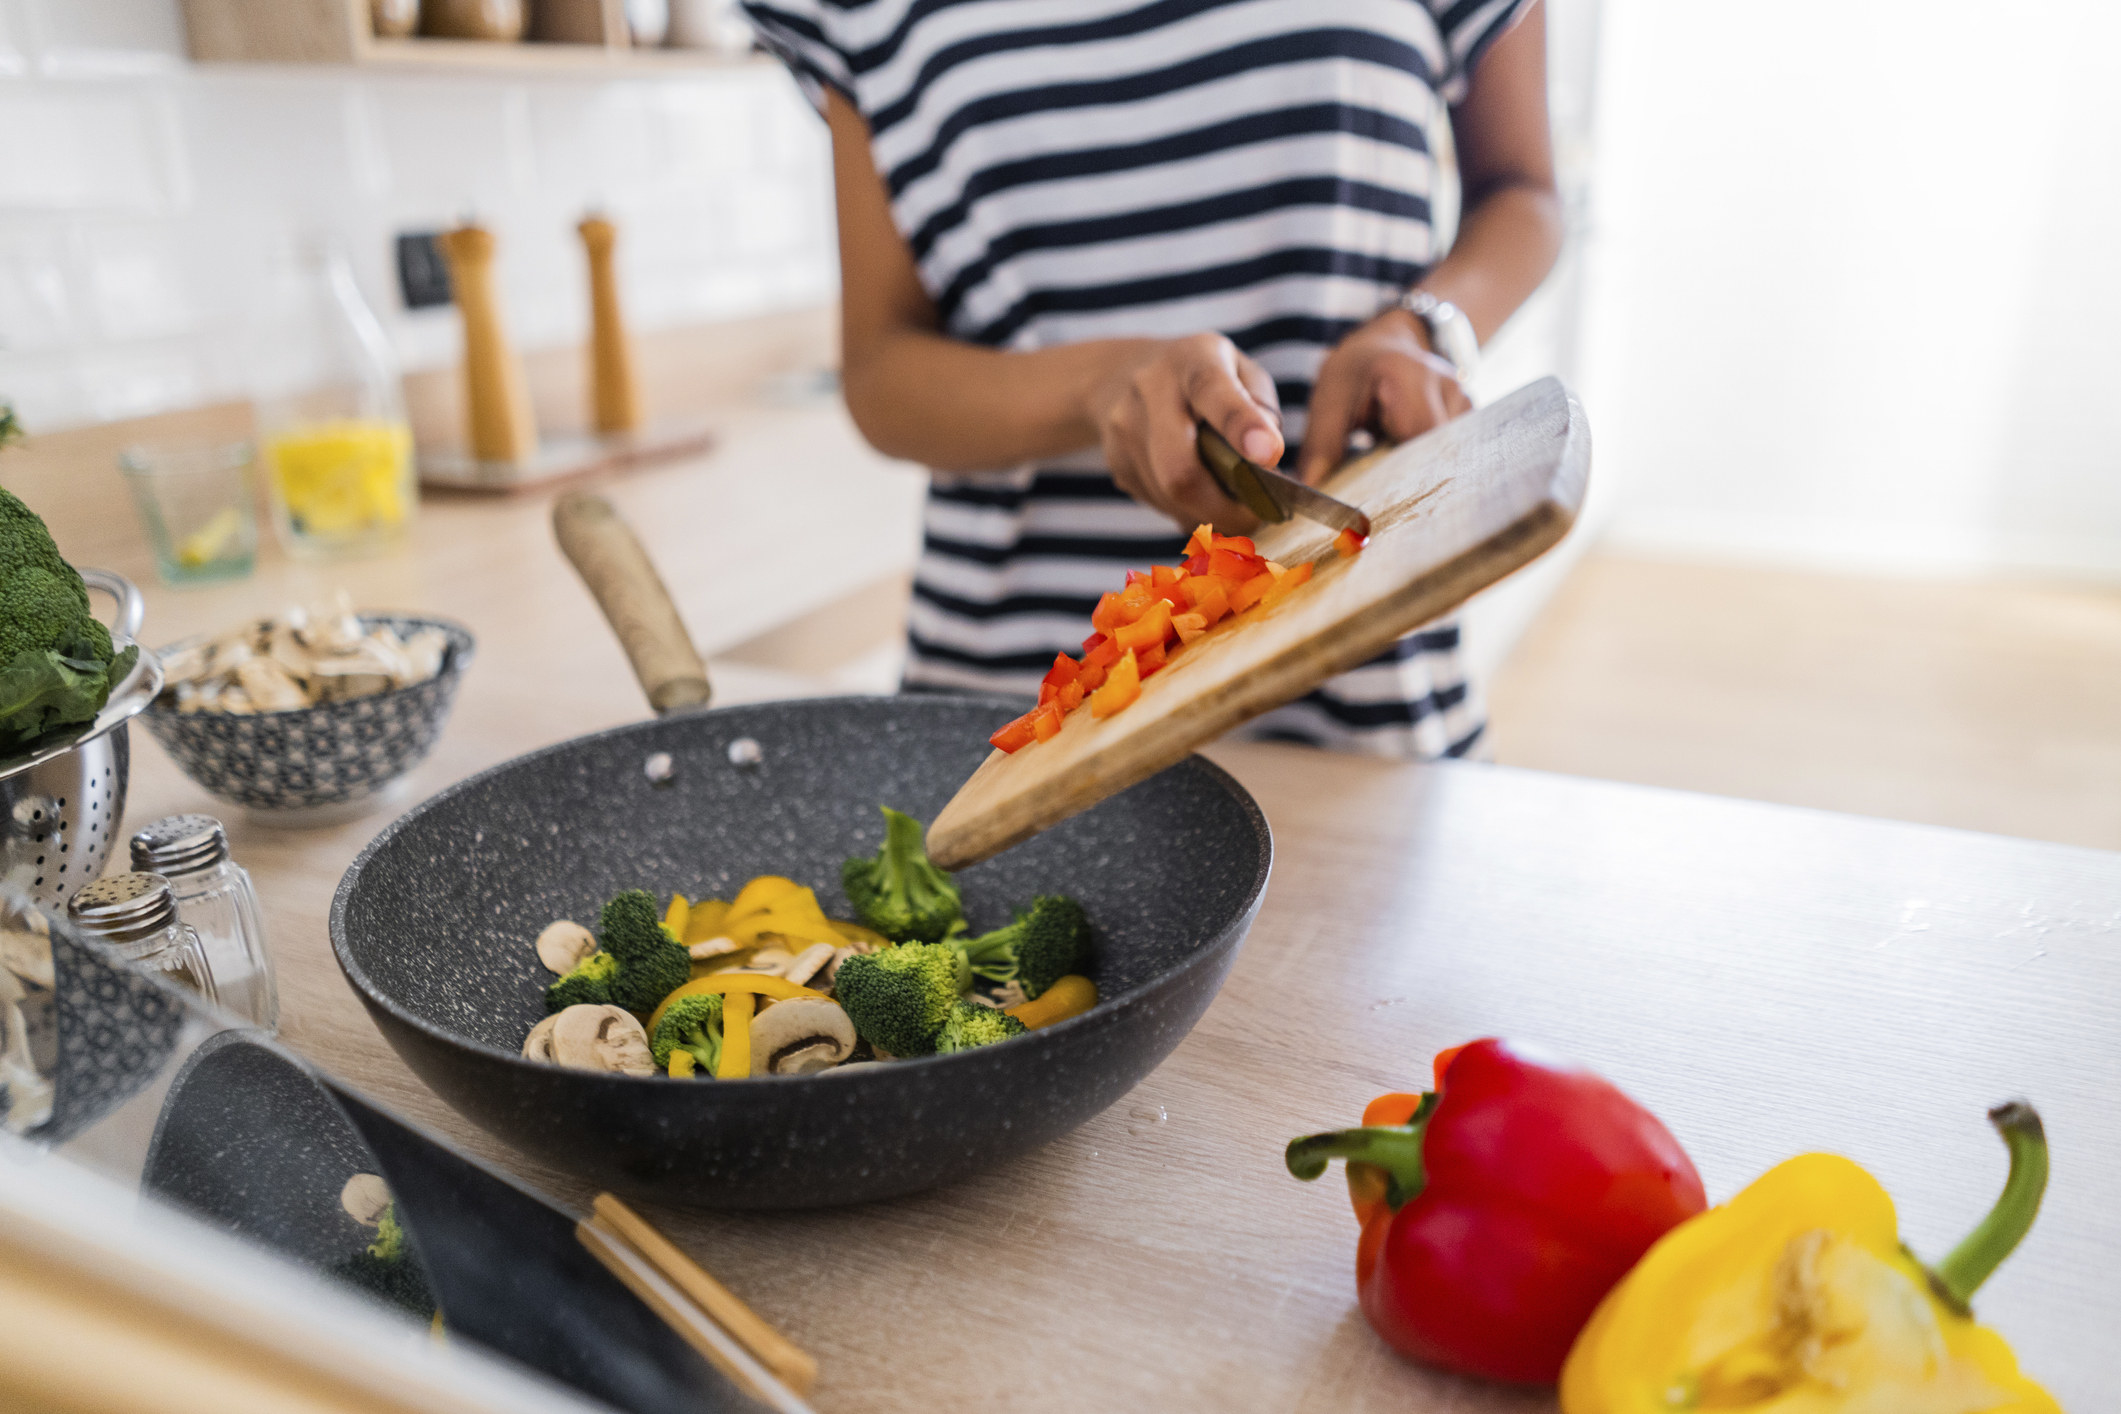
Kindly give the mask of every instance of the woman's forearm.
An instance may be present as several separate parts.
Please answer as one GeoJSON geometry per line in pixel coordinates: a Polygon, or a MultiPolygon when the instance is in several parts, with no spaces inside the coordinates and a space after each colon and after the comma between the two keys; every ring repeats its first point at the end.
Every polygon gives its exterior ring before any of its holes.
{"type": "Polygon", "coordinates": [[[883,453],[945,471],[999,470],[1096,446],[1099,436],[1090,412],[1091,392],[1118,370],[1143,358],[1155,346],[1149,340],[1100,340],[1030,352],[997,350],[968,344],[934,332],[903,327],[871,330],[848,342],[842,375],[847,406],[863,436],[883,453]]]}
{"type": "Polygon", "coordinates": [[[1552,188],[1531,184],[1510,184],[1486,193],[1465,213],[1457,240],[1448,255],[1420,282],[1421,287],[1458,306],[1467,315],[1483,344],[1524,302],[1548,275],[1561,247],[1563,225],[1559,197],[1552,188]]]}

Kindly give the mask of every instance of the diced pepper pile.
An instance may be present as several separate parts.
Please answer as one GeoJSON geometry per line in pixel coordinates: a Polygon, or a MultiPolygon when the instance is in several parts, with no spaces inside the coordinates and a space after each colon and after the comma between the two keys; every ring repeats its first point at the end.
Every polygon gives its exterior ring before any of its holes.
{"type": "MultiPolygon", "coordinates": [[[[1261,556],[1250,537],[1218,535],[1209,524],[1197,528],[1187,544],[1188,558],[1179,566],[1157,566],[1148,572],[1128,570],[1124,589],[1103,595],[1092,615],[1093,635],[1084,640],[1080,659],[1060,653],[1041,684],[1038,706],[993,733],[989,744],[1008,754],[1057,735],[1066,715],[1087,704],[1093,718],[1108,718],[1134,703],[1143,682],[1223,619],[1276,604],[1313,576],[1312,562],[1286,568],[1261,556]]],[[[1342,531],[1333,544],[1343,557],[1359,553],[1365,541],[1351,531],[1342,531]]]]}

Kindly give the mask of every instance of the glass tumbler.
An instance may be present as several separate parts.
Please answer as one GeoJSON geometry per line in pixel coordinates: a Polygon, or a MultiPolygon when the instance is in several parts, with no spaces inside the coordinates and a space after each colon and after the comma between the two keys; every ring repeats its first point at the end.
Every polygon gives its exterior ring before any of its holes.
{"type": "Polygon", "coordinates": [[[199,583],[243,578],[254,568],[258,534],[251,479],[252,451],[246,442],[179,446],[137,446],[121,452],[120,463],[152,547],[160,577],[172,584],[199,583]]]}

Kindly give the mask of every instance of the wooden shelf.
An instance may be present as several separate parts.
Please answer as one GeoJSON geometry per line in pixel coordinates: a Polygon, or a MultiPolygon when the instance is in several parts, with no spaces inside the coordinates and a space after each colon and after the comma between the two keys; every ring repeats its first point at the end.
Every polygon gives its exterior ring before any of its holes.
{"type": "Polygon", "coordinates": [[[627,43],[622,0],[567,0],[568,9],[546,0],[534,38],[507,42],[427,37],[377,38],[370,30],[369,0],[184,0],[189,52],[194,61],[220,63],[340,64],[401,70],[601,76],[698,73],[762,62],[758,55],[733,56],[699,49],[640,48],[627,43]]]}

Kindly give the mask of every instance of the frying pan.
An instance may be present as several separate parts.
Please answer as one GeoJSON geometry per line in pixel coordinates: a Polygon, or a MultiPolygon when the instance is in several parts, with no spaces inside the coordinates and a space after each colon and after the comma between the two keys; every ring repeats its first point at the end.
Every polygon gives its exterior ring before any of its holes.
{"type": "Polygon", "coordinates": [[[987,754],[986,737],[1021,705],[974,697],[831,698],[687,712],[707,697],[706,673],[639,544],[599,499],[571,496],[554,513],[561,541],[606,609],[652,702],[670,715],[545,748],[465,780],[401,816],[356,858],[337,890],[328,924],[337,961],[386,1039],[439,1095],[476,1123],[549,1165],[639,1200],[724,1208],[809,1208],[890,1198],[974,1174],[1063,1135],[1124,1095],[1185,1037],[1217,992],[1256,913],[1272,859],[1268,824],[1249,795],[1219,768],[1195,757],[958,876],[972,926],[991,929],[1036,892],[1075,895],[1093,920],[1100,1005],[1087,1014],[986,1049],[793,1078],[682,1082],[562,1069],[523,1059],[520,1042],[545,1009],[533,938],[554,918],[592,921],[601,902],[626,887],[724,898],[757,873],[786,874],[815,887],[828,913],[853,916],[836,883],[843,858],[877,849],[883,803],[929,819],[987,754]]]}

